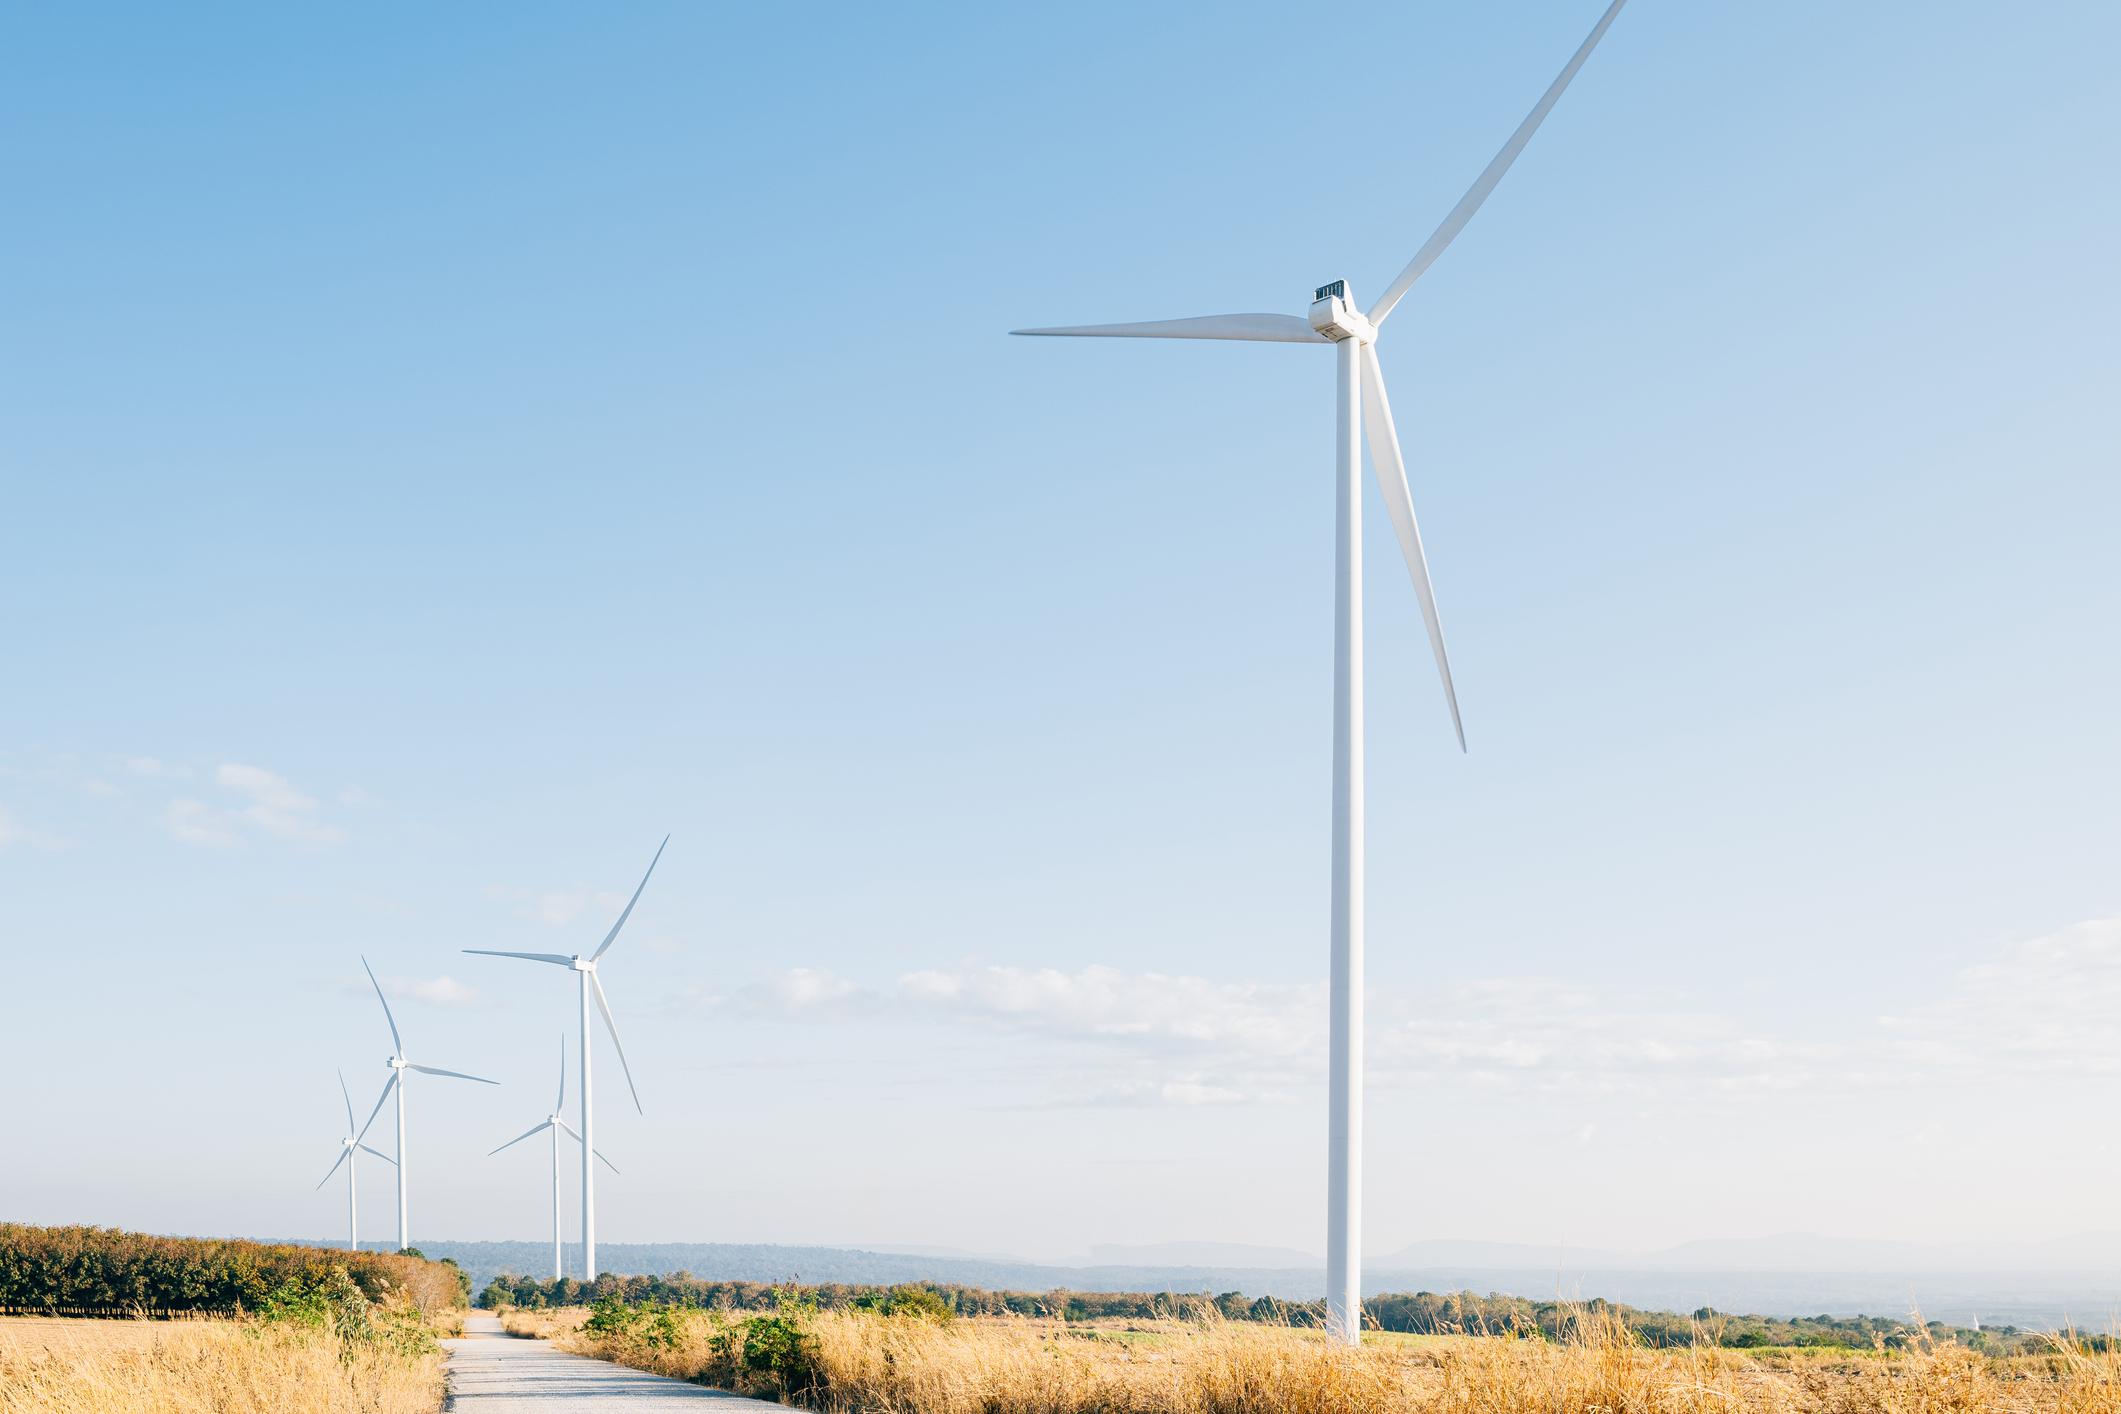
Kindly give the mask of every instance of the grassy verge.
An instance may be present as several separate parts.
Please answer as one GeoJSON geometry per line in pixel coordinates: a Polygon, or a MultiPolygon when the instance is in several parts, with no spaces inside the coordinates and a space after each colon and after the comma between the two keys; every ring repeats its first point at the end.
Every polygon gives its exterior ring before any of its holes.
{"type": "Polygon", "coordinates": [[[2042,1356],[1990,1357],[1956,1343],[1918,1340],[1911,1348],[1865,1352],[1740,1352],[1703,1340],[1690,1347],[1653,1347],[1618,1319],[1587,1316],[1563,1339],[1474,1335],[1374,1338],[1351,1352],[1312,1330],[1214,1319],[1136,1323],[1112,1330],[1048,1320],[788,1308],[756,1316],[660,1305],[625,1307],[610,1302],[594,1310],[507,1312],[508,1329],[551,1337],[560,1347],[697,1382],[783,1400],[830,1414],[1423,1414],[1946,1414],[2121,1414],[2121,1356],[2086,1346],[2059,1345],[2042,1356]]]}
{"type": "Polygon", "coordinates": [[[358,1414],[430,1414],[442,1404],[443,1375],[440,1351],[408,1325],[401,1339],[365,1339],[299,1320],[196,1318],[169,1321],[71,1320],[32,1317],[0,1319],[0,1414],[358,1414]]]}

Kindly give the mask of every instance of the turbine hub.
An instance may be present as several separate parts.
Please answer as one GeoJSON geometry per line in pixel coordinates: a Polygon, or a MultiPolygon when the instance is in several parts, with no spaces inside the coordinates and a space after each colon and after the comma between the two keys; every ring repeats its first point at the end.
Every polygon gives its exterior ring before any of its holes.
{"type": "Polygon", "coordinates": [[[579,955],[574,955],[571,960],[572,969],[581,972],[593,972],[595,968],[594,959],[586,959],[579,955]]]}
{"type": "Polygon", "coordinates": [[[1316,289],[1309,313],[1309,321],[1314,330],[1329,340],[1338,342],[1353,338],[1364,343],[1375,341],[1376,330],[1363,314],[1355,308],[1345,280],[1337,280],[1316,289]]]}

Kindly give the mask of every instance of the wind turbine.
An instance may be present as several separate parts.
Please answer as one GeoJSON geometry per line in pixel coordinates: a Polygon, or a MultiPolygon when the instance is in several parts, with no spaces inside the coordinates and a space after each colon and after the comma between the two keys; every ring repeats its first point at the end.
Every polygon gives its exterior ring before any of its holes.
{"type": "Polygon", "coordinates": [[[396,1161],[364,1143],[355,1131],[355,1121],[342,1070],[338,1077],[346,1112],[348,1131],[343,1140],[339,1158],[316,1187],[320,1190],[342,1164],[347,1170],[349,1238],[348,1251],[358,1251],[356,1165],[352,1160],[356,1150],[363,1151],[394,1165],[396,1161]]]}
{"type": "Polygon", "coordinates": [[[638,1112],[642,1109],[611,1011],[597,975],[597,963],[612,946],[639,899],[668,841],[667,834],[635,891],[609,932],[590,956],[474,949],[463,950],[469,954],[516,958],[570,968],[578,974],[580,1037],[580,1139],[582,1146],[582,1195],[585,1281],[594,1281],[597,1274],[594,1228],[593,1120],[590,1007],[592,994],[610,1034],[638,1112]]]}
{"type": "Polygon", "coordinates": [[[1014,330],[1021,335],[1231,340],[1335,345],[1337,369],[1335,408],[1337,495],[1334,740],[1332,854],[1327,1283],[1329,1325],[1349,1344],[1360,1342],[1361,1168],[1364,904],[1363,663],[1360,462],[1366,420],[1371,463],[1411,575],[1461,751],[1466,744],[1444,639],[1375,345],[1384,319],[1476,213],[1540,126],[1626,2],[1613,0],[1580,47],[1481,175],[1367,313],[1358,311],[1344,279],[1317,288],[1306,318],[1287,314],[1251,313],[1118,324],[1014,330]]]}
{"type": "Polygon", "coordinates": [[[362,961],[384,1011],[394,1043],[394,1051],[387,1061],[392,1073],[357,1138],[363,1138],[384,1104],[395,1090],[397,1097],[396,1117],[398,1248],[402,1250],[410,1245],[409,1236],[406,1140],[406,1076],[409,1071],[494,1085],[498,1082],[450,1070],[412,1063],[405,1056],[401,1037],[381,988],[364,956],[362,961]]]}
{"type": "MultiPolygon", "coordinates": [[[[561,1040],[559,1088],[554,1108],[544,1121],[490,1152],[489,1158],[543,1131],[551,1130],[553,1219],[553,1273],[555,1281],[564,1276],[562,1249],[560,1199],[559,1134],[564,1132],[579,1142],[582,1136],[563,1119],[566,1084],[564,1033],[561,1040]]],[[[618,1169],[598,1150],[594,1155],[617,1175],[618,1169]]]]}

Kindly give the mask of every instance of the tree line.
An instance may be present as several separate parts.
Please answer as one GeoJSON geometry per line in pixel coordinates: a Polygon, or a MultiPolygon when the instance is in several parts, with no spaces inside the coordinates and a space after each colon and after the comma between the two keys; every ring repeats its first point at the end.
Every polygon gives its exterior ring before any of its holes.
{"type": "MultiPolygon", "coordinates": [[[[1229,1293],[1028,1291],[992,1290],[949,1283],[918,1283],[887,1287],[849,1284],[792,1285],[703,1279],[681,1272],[665,1275],[601,1276],[592,1284],[569,1278],[548,1280],[504,1274],[491,1280],[477,1298],[480,1306],[536,1308],[606,1304],[684,1306],[747,1312],[776,1311],[792,1298],[826,1310],[875,1308],[918,1291],[948,1315],[1033,1317],[1071,1321],[1217,1318],[1305,1326],[1324,1325],[1325,1304],[1229,1293]]],[[[1648,1345],[1685,1347],[1702,1340],[1728,1347],[1807,1346],[1902,1349],[1926,1339],[1954,1341],[1998,1354],[2035,1346],[2039,1337],[2010,1328],[1982,1331],[1869,1316],[1779,1318],[1722,1313],[1706,1307],[1689,1314],[1645,1311],[1596,1299],[1583,1302],[1539,1301],[1499,1294],[1417,1292],[1378,1295],[1364,1301],[1365,1325],[1378,1330],[1424,1334],[1475,1333],[1563,1340],[1582,1321],[1617,1316],[1648,1345]]]]}
{"type": "Polygon", "coordinates": [[[467,1279],[453,1263],[429,1261],[415,1253],[358,1252],[237,1240],[167,1237],[89,1226],[43,1227],[0,1222],[0,1313],[117,1315],[134,1313],[255,1311],[284,1292],[320,1289],[332,1283],[333,1272],[343,1272],[367,1301],[381,1303],[403,1297],[426,1311],[464,1304],[469,1294],[467,1279]]]}

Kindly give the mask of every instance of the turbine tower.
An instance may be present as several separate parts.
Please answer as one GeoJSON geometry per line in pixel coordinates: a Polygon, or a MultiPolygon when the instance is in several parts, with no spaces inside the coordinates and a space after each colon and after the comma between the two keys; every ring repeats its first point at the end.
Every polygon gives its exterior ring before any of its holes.
{"type": "MultiPolygon", "coordinates": [[[[563,1132],[579,1142],[582,1136],[563,1119],[566,1085],[564,1032],[561,1039],[559,1086],[555,1106],[545,1120],[489,1153],[489,1158],[543,1131],[551,1130],[553,1257],[553,1274],[555,1281],[564,1276],[562,1249],[559,1135],[563,1132]]],[[[594,1156],[615,1174],[620,1171],[598,1150],[594,1156]]]]}
{"type": "Polygon", "coordinates": [[[343,1140],[339,1158],[316,1187],[319,1191],[341,1165],[345,1165],[348,1173],[347,1190],[349,1234],[348,1251],[358,1251],[356,1163],[352,1162],[356,1150],[364,1151],[389,1163],[396,1163],[390,1157],[362,1142],[354,1127],[355,1123],[349,1095],[341,1070],[338,1075],[347,1121],[347,1133],[343,1140]]]}
{"type": "Polygon", "coordinates": [[[1337,518],[1332,836],[1327,1281],[1328,1318],[1335,1335],[1352,1345],[1360,1340],[1361,1167],[1363,1094],[1364,800],[1363,652],[1360,472],[1364,437],[1387,512],[1409,568],[1461,751],[1466,744],[1439,618],[1375,345],[1382,323],[1410,288],[1468,223],[1537,130],[1626,2],[1614,0],[1523,122],[1428,240],[1366,314],[1357,308],[1343,279],[1317,288],[1307,316],[1252,313],[1119,324],[1014,330],[1021,335],[1232,340],[1334,345],[1336,354],[1335,443],[1337,518]]]}
{"type": "Polygon", "coordinates": [[[397,1097],[396,1117],[398,1249],[402,1250],[410,1245],[409,1234],[406,1136],[406,1079],[409,1071],[494,1085],[498,1082],[454,1071],[413,1063],[407,1059],[399,1032],[384,994],[364,956],[362,961],[384,1011],[393,1038],[394,1052],[386,1061],[392,1073],[357,1138],[363,1138],[385,1102],[395,1090],[397,1097]]]}
{"type": "Polygon", "coordinates": [[[628,903],[594,952],[589,956],[474,949],[464,949],[467,954],[517,958],[569,968],[577,973],[580,1035],[580,1133],[576,1136],[582,1144],[582,1181],[584,1280],[593,1282],[597,1276],[594,1219],[593,1121],[590,1006],[592,995],[608,1030],[638,1112],[642,1110],[608,1002],[597,975],[597,965],[628,920],[668,842],[667,834],[628,903]]]}

